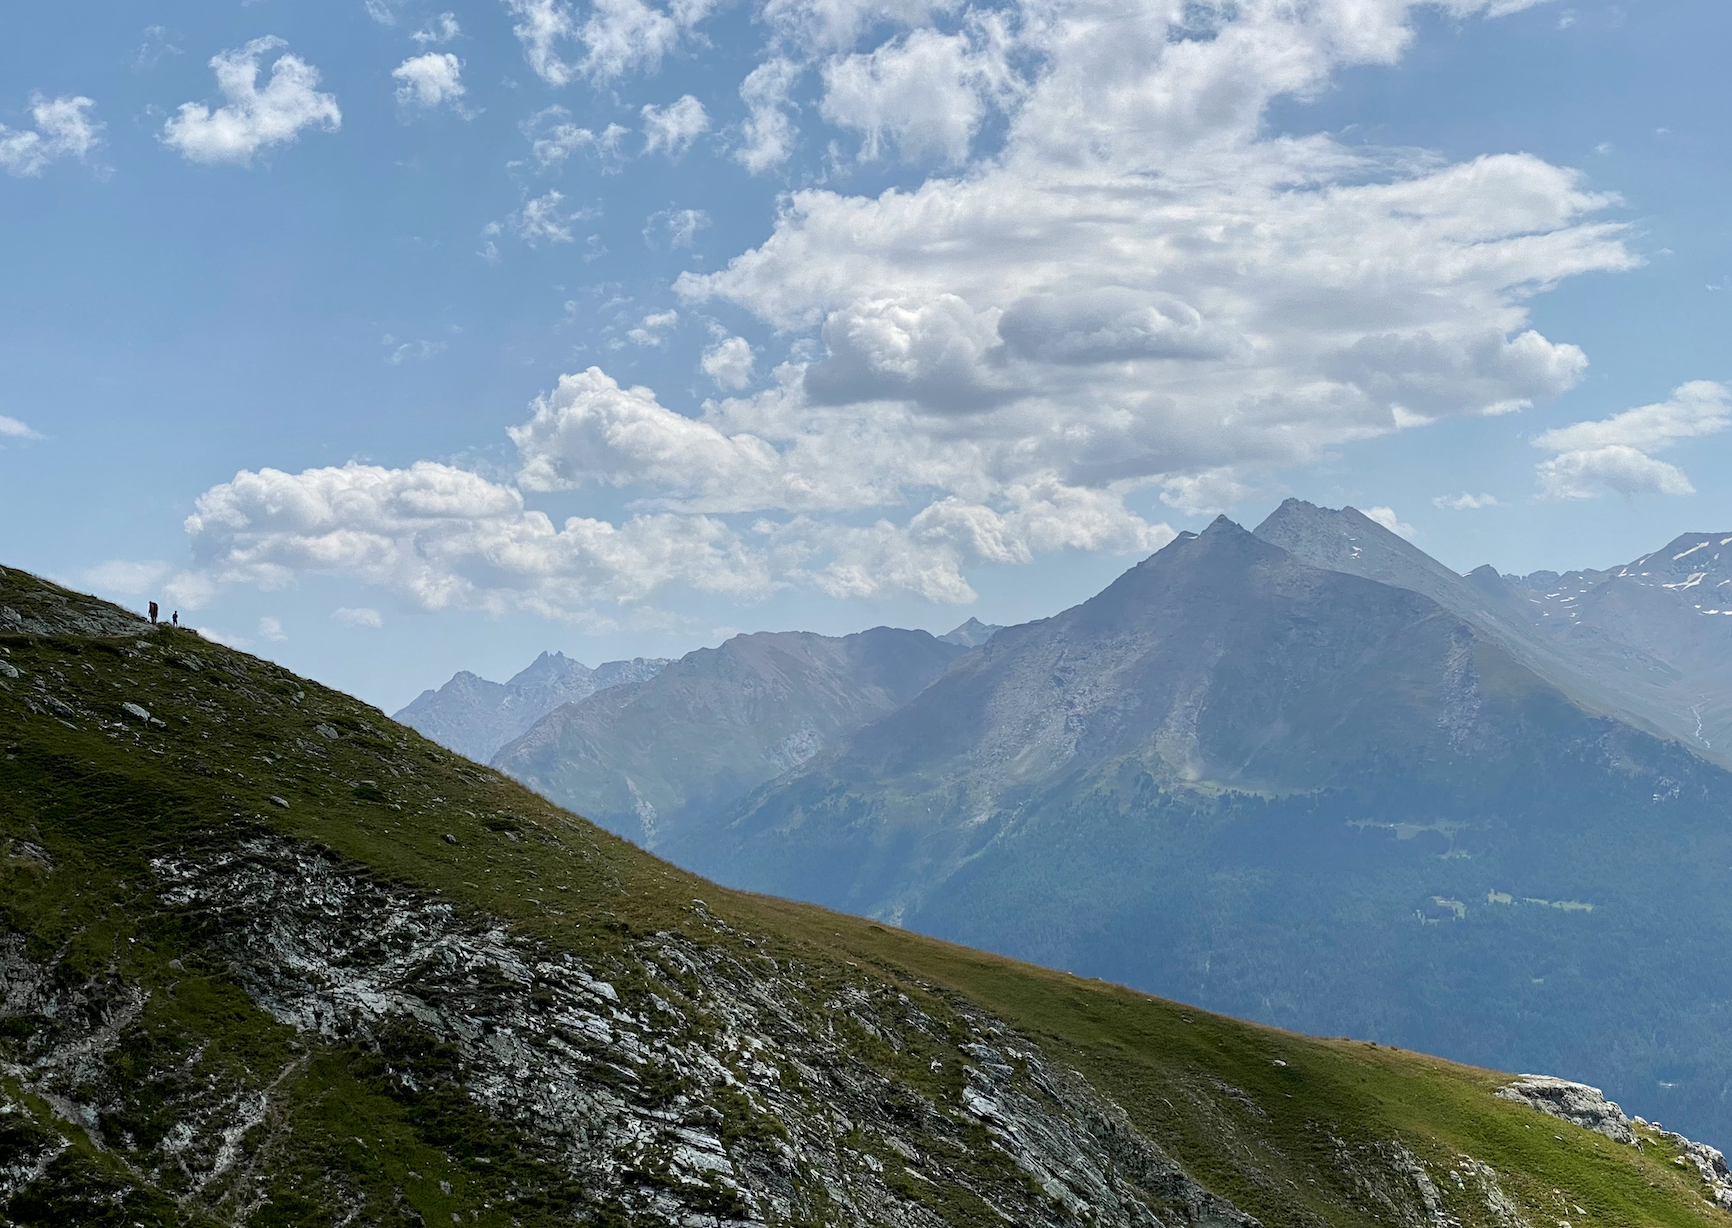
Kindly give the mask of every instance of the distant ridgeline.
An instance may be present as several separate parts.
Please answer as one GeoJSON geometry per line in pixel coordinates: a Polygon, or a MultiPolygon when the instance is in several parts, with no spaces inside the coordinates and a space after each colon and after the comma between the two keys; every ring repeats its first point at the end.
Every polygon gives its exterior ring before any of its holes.
{"type": "MultiPolygon", "coordinates": [[[[1073,1228],[1330,1228],[1732,1224],[1732,1177],[1720,1152],[1626,1115],[1589,1086],[1470,1068],[1361,1041],[1309,1039],[966,949],[865,920],[705,883],[344,696],[267,662],[0,568],[0,1227],[319,1228],[460,1224],[491,1228],[785,1228],[792,1225],[1073,1228]]],[[[771,637],[706,657],[692,688],[733,660],[749,686],[783,668],[896,694],[949,652],[949,670],[922,694],[1000,669],[992,654],[904,632],[817,643],[771,637]]],[[[1583,922],[1615,939],[1624,902],[1551,877],[1553,900],[1595,902],[1591,914],[1528,901],[1506,865],[1507,902],[1491,912],[1518,948],[1583,922]]],[[[1595,968],[1636,1036],[1674,1025],[1688,994],[1657,1003],[1595,968]]],[[[1485,910],[1474,901],[1461,919],[1403,926],[1434,944],[1468,943],[1485,910]]],[[[1437,826],[1403,840],[1411,814],[1339,839],[1412,852],[1437,826]]],[[[1696,779],[1679,775],[1667,838],[1693,839],[1696,779]]],[[[1197,720],[1197,761],[1206,773],[1222,743],[1208,714],[1197,720]]],[[[1257,585],[1298,582],[1275,560],[1257,585]]],[[[1437,643],[1420,635],[1405,659],[1420,665],[1437,643]]],[[[1210,815],[1198,808],[1189,839],[1209,840],[1210,815]]],[[[1383,907],[1349,895],[1344,912],[1383,907]]]]}
{"type": "Polygon", "coordinates": [[[598,691],[652,678],[668,661],[642,658],[605,663],[594,670],[557,652],[546,653],[505,683],[494,683],[464,670],[437,690],[427,690],[393,717],[452,750],[483,763],[489,761],[499,748],[529,730],[541,718],[562,705],[582,700],[598,691]]]}
{"type": "Polygon", "coordinates": [[[1732,959],[1732,533],[1693,533],[1622,568],[1557,575],[1456,574],[1351,508],[1333,512],[1291,499],[1252,534],[1224,519],[1171,545],[1074,610],[1007,630],[946,662],[927,648],[867,703],[834,659],[746,650],[751,636],[685,659],[648,682],[591,697],[532,730],[495,761],[536,788],[690,868],[740,887],[795,896],[948,938],[1307,1031],[1361,1035],[1481,1063],[1551,1071],[1603,1084],[1636,1109],[1708,1136],[1732,1137],[1732,959]],[[822,726],[808,711],[844,713],[822,726]]]}

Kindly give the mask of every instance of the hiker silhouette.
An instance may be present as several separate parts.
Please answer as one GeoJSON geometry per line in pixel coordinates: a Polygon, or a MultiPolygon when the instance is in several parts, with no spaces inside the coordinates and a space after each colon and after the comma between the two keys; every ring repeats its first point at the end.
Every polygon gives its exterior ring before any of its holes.
{"type": "Polygon", "coordinates": [[[149,601],[149,616],[150,622],[154,624],[158,622],[158,617],[159,611],[158,604],[154,601],[149,601]]]}

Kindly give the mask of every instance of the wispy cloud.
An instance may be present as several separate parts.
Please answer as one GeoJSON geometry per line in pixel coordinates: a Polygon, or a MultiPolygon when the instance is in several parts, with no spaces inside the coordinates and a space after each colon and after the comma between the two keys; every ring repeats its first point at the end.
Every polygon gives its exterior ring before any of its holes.
{"type": "Polygon", "coordinates": [[[1478,495],[1466,492],[1460,494],[1435,497],[1432,501],[1433,505],[1442,510],[1458,511],[1477,510],[1500,506],[1499,500],[1492,495],[1483,493],[1478,495]]]}
{"type": "Polygon", "coordinates": [[[62,96],[51,99],[40,93],[30,95],[30,115],[35,126],[31,129],[14,129],[0,124],[0,168],[15,177],[38,177],[48,165],[61,158],[70,157],[84,162],[102,142],[105,125],[91,117],[94,101],[85,96],[62,96]]]}
{"type": "Polygon", "coordinates": [[[342,625],[354,627],[378,628],[383,626],[382,614],[376,609],[368,607],[339,607],[331,613],[332,620],[342,625]]]}

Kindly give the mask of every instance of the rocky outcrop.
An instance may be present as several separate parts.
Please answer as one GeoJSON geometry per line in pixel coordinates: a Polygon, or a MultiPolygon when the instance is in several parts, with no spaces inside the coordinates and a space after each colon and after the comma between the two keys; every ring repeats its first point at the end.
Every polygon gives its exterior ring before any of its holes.
{"type": "MultiPolygon", "coordinates": [[[[0,604],[0,634],[63,635],[110,637],[142,634],[151,627],[146,620],[97,599],[67,592],[50,590],[31,593],[32,599],[22,612],[10,604],[0,604]]],[[[8,572],[0,568],[0,585],[6,585],[8,572]]]]}
{"type": "Polygon", "coordinates": [[[1723,1153],[1714,1147],[1687,1139],[1681,1134],[1664,1130],[1639,1118],[1628,1117],[1597,1088],[1549,1076],[1523,1075],[1516,1082],[1496,1090],[1497,1097],[1523,1104],[1545,1114],[1594,1131],[1623,1144],[1640,1145],[1643,1140],[1638,1128],[1651,1131],[1651,1138],[1672,1145],[1678,1152],[1673,1161],[1681,1167],[1694,1168],[1708,1188],[1704,1196],[1721,1208],[1732,1211],[1732,1172],[1723,1153]]]}
{"type": "Polygon", "coordinates": [[[1635,1139],[1632,1123],[1616,1103],[1608,1100],[1598,1088],[1549,1076],[1523,1075],[1516,1082],[1496,1090],[1497,1097],[1526,1105],[1548,1115],[1594,1131],[1623,1144],[1632,1144],[1635,1139]]]}
{"type": "MultiPolygon", "coordinates": [[[[819,986],[800,967],[664,933],[643,937],[609,966],[599,966],[457,913],[446,903],[382,885],[301,844],[261,837],[229,852],[156,861],[166,902],[210,923],[220,954],[257,1004],[311,1039],[373,1048],[408,1082],[420,1078],[411,1057],[420,1038],[452,1049],[464,1094],[549,1163],[580,1180],[595,1203],[678,1224],[789,1222],[827,1204],[842,1223],[923,1225],[941,1222],[924,1204],[927,1192],[968,1190],[988,1216],[1023,1225],[1253,1225],[1257,1222],[1195,1183],[1110,1100],[991,1017],[963,1008],[947,1019],[871,982],[819,986]],[[848,1038],[872,1035],[919,1077],[900,1079],[857,1058],[848,1038]]],[[[694,900],[693,924],[720,934],[727,928],[694,900]]]]}

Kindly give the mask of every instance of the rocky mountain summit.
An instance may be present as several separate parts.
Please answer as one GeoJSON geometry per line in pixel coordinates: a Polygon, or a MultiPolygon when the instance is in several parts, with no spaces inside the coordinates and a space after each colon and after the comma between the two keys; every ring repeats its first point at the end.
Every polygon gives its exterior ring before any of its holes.
{"type": "Polygon", "coordinates": [[[1004,628],[1000,625],[984,624],[972,616],[962,624],[942,636],[938,637],[941,641],[969,648],[977,647],[987,642],[995,634],[1004,628]]]}
{"type": "Polygon", "coordinates": [[[780,900],[734,893],[677,870],[352,700],[264,662],[9,571],[0,577],[0,604],[20,615],[0,639],[0,1030],[0,1222],[9,1225],[283,1226],[398,1225],[744,1227],[750,1225],[1401,1225],[1517,1228],[1571,1215],[1581,1224],[1702,1222],[1713,1190],[1667,1139],[1639,1151],[1570,1124],[1532,1131],[1533,1110],[1492,1094],[1510,1078],[1358,1042],[1309,1040],[780,900]]]}
{"type": "Polygon", "coordinates": [[[580,701],[602,689],[648,680],[669,662],[664,659],[639,658],[605,663],[592,669],[557,652],[543,652],[536,660],[505,683],[495,683],[463,670],[437,690],[427,690],[392,717],[464,756],[486,763],[507,743],[527,732],[538,720],[564,704],[580,701]]]}

